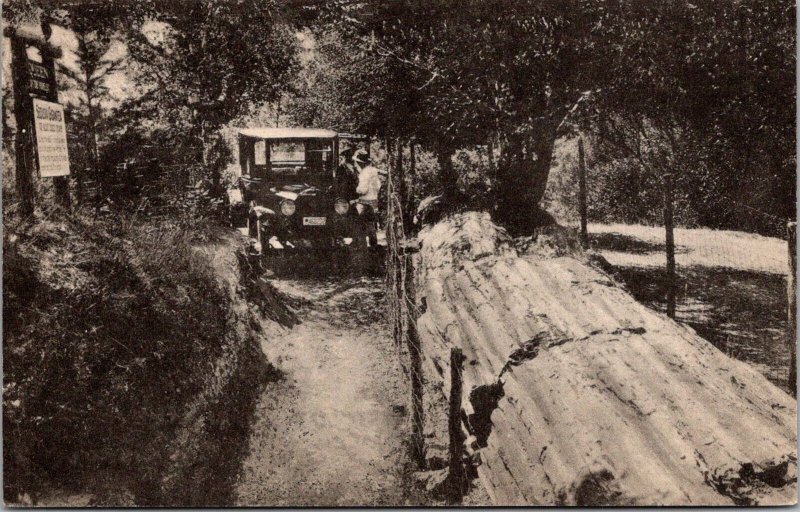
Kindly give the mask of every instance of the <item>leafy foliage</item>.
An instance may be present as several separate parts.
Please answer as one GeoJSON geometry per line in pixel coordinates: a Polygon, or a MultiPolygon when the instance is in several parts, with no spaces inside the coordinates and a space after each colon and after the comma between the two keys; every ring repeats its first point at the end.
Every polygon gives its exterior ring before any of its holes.
{"type": "MultiPolygon", "coordinates": [[[[251,0],[229,1],[225,0],[176,2],[165,0],[152,0],[140,4],[126,37],[137,84],[143,92],[141,96],[127,103],[122,111],[126,117],[123,127],[129,125],[132,119],[141,119],[169,140],[184,142],[187,138],[200,148],[204,164],[208,164],[207,153],[222,126],[263,103],[274,100],[287,87],[290,75],[296,68],[296,40],[287,25],[281,22],[279,10],[274,2],[251,0]]],[[[220,168],[212,170],[212,178],[218,186],[220,168]]]]}
{"type": "Polygon", "coordinates": [[[209,363],[221,355],[226,339],[230,299],[209,264],[192,246],[194,234],[174,224],[108,223],[79,218],[64,222],[41,222],[31,227],[6,226],[4,297],[4,438],[6,495],[14,499],[17,491],[36,491],[35,485],[46,480],[72,486],[110,474],[126,479],[141,503],[158,488],[165,469],[165,448],[188,404],[203,386],[209,363]]]}
{"type": "MultiPolygon", "coordinates": [[[[646,193],[652,196],[659,189],[662,174],[670,172],[676,175],[676,189],[681,202],[676,211],[687,221],[707,226],[752,229],[776,235],[775,221],[794,216],[795,59],[794,6],[777,2],[664,2],[643,7],[631,4],[611,23],[604,24],[601,32],[612,52],[604,88],[593,93],[587,126],[595,132],[601,175],[617,168],[620,180],[634,172],[649,182],[646,193]]],[[[618,202],[621,208],[636,202],[619,183],[601,190],[607,202],[618,202]]],[[[630,209],[625,216],[644,219],[630,209]]]]}
{"type": "MultiPolygon", "coordinates": [[[[789,217],[793,205],[794,155],[794,7],[780,2],[640,2],[629,0],[546,2],[425,2],[407,0],[389,3],[337,3],[322,12],[314,32],[318,54],[298,99],[299,120],[349,126],[382,136],[412,138],[439,154],[441,187],[446,191],[460,181],[449,160],[455,149],[496,143],[501,152],[495,186],[498,212],[525,216],[544,194],[555,139],[579,129],[596,136],[598,160],[631,174],[634,162],[647,177],[647,196],[656,196],[662,174],[674,172],[693,211],[687,215],[706,225],[735,224],[701,205],[724,195],[789,217]],[[745,185],[758,188],[755,201],[742,191],[745,185]]],[[[613,191],[619,201],[636,203],[621,187],[613,191]]]]}

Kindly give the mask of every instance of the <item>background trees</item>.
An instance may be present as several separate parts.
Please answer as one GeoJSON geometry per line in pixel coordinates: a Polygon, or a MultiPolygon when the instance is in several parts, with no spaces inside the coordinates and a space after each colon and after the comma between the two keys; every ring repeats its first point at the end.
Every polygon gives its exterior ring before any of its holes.
{"type": "Polygon", "coordinates": [[[794,206],[795,61],[794,8],[790,3],[732,0],[726,2],[674,0],[656,3],[627,0],[511,1],[441,0],[437,1],[351,2],[230,0],[150,1],[135,4],[79,2],[52,11],[57,22],[70,28],[78,40],[76,65],[64,69],[63,83],[81,91],[76,117],[95,161],[99,153],[92,142],[100,139],[103,163],[125,157],[145,143],[177,148],[205,165],[216,185],[225,160],[210,155],[222,127],[268,106],[270,123],[329,126],[418,145],[434,160],[436,187],[455,203],[464,203],[464,168],[453,155],[460,150],[473,151],[487,161],[482,163],[496,219],[520,230],[541,217],[537,210],[548,181],[555,141],[579,131],[592,140],[594,213],[598,220],[649,220],[644,212],[656,197],[662,174],[674,172],[682,222],[762,230],[770,215],[791,217],[794,206]],[[124,67],[112,45],[122,46],[127,57],[123,71],[136,88],[109,117],[107,80],[124,67]],[[640,198],[625,185],[636,184],[640,198]]]}
{"type": "Polygon", "coordinates": [[[72,153],[80,152],[82,158],[73,157],[77,165],[73,165],[78,184],[78,194],[81,195],[85,169],[89,169],[93,177],[97,177],[100,165],[99,142],[107,135],[105,127],[109,102],[114,102],[114,95],[109,85],[110,80],[119,76],[124,67],[126,53],[120,32],[121,23],[126,12],[124,7],[109,3],[76,3],[49,13],[48,21],[66,28],[74,35],[76,46],[69,58],[59,60],[57,64],[60,90],[68,95],[69,111],[71,130],[77,134],[79,143],[70,148],[72,153]]]}
{"type": "Polygon", "coordinates": [[[158,136],[183,146],[196,147],[199,159],[209,168],[215,187],[220,185],[220,165],[208,165],[217,160],[209,153],[219,135],[220,128],[233,119],[266,102],[274,101],[288,87],[290,75],[296,70],[297,43],[293,33],[283,21],[277,5],[271,1],[245,0],[232,1],[222,0],[177,2],[155,0],[140,4],[126,34],[134,79],[142,94],[123,105],[127,125],[134,118],[151,127],[158,136]]]}
{"type": "Polygon", "coordinates": [[[601,193],[612,203],[635,203],[615,181],[641,176],[650,191],[659,186],[662,173],[674,172],[684,222],[711,226],[770,231],[768,214],[785,218],[794,216],[795,50],[794,7],[788,4],[761,2],[667,2],[645,6],[627,5],[600,33],[613,53],[605,77],[605,86],[592,96],[592,119],[585,125],[595,133],[602,175],[612,179],[601,193]]]}
{"type": "Polygon", "coordinates": [[[675,172],[686,221],[715,226],[743,223],[743,211],[721,206],[739,203],[787,217],[793,213],[794,149],[794,6],[777,2],[638,2],[627,0],[550,2],[452,1],[428,2],[409,0],[387,4],[341,2],[322,10],[313,33],[319,45],[297,109],[303,122],[339,122],[382,136],[412,138],[438,155],[440,188],[455,197],[458,176],[450,157],[456,149],[493,146],[500,152],[494,181],[496,216],[510,227],[522,228],[532,218],[546,186],[555,140],[578,129],[592,136],[604,186],[602,196],[621,205],[618,211],[628,220],[646,220],[635,209],[642,204],[625,185],[638,176],[644,194],[656,194],[664,172],[675,172]],[[340,117],[328,114],[325,105],[336,104],[340,117]]]}

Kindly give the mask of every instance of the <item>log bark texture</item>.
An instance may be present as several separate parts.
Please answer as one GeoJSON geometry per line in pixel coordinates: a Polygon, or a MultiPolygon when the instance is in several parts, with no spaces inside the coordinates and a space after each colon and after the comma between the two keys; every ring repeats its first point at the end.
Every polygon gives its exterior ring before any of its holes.
{"type": "Polygon", "coordinates": [[[449,394],[449,356],[452,346],[463,350],[463,408],[479,460],[477,472],[494,505],[687,505],[788,504],[796,502],[796,401],[748,365],[730,358],[685,326],[640,304],[607,274],[593,265],[580,248],[578,237],[561,228],[551,228],[522,243],[512,240],[485,215],[469,211],[422,230],[417,292],[425,308],[418,322],[424,360],[427,433],[430,451],[435,452],[447,444],[447,424],[440,424],[449,394]]]}

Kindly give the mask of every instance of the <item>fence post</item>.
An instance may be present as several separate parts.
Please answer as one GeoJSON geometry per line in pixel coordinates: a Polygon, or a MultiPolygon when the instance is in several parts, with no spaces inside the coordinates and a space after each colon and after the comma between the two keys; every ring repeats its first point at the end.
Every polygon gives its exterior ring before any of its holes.
{"type": "Polygon", "coordinates": [[[406,258],[405,285],[408,315],[406,323],[406,338],[410,360],[410,373],[412,400],[412,430],[413,458],[421,469],[424,465],[425,458],[424,451],[424,428],[423,391],[421,346],[416,323],[417,317],[415,313],[416,301],[416,293],[413,255],[408,254],[403,257],[406,258]]]}
{"type": "Polygon", "coordinates": [[[789,273],[787,277],[788,311],[788,325],[790,363],[788,381],[788,385],[793,395],[796,395],[797,386],[796,339],[797,334],[796,327],[796,274],[797,270],[796,261],[796,222],[788,222],[787,226],[789,263],[789,273]]]}
{"type": "Polygon", "coordinates": [[[461,425],[461,407],[463,388],[462,372],[463,354],[461,348],[451,348],[450,363],[451,384],[450,388],[448,421],[449,435],[449,486],[450,498],[454,501],[460,500],[464,493],[467,480],[463,462],[464,442],[464,436],[461,425]]]}
{"type": "Polygon", "coordinates": [[[589,246],[587,219],[587,187],[584,148],[583,138],[579,135],[578,145],[579,201],[580,227],[580,239],[582,247],[586,250],[589,246]]]}
{"type": "Polygon", "coordinates": [[[664,213],[666,256],[667,262],[666,266],[667,290],[667,313],[670,318],[675,318],[676,306],[676,273],[675,250],[674,242],[673,209],[674,192],[673,189],[673,176],[671,172],[664,175],[664,213]]]}

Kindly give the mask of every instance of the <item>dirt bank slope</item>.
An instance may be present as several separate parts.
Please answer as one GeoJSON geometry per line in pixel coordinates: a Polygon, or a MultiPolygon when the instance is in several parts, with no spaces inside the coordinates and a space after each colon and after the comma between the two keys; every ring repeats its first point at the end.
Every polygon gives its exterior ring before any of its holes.
{"type": "MultiPolygon", "coordinates": [[[[3,397],[4,497],[6,503],[57,507],[71,505],[129,506],[228,505],[231,483],[238,470],[238,454],[247,439],[247,430],[260,389],[270,375],[268,364],[259,346],[258,322],[236,254],[244,242],[235,233],[194,220],[188,227],[172,218],[134,220],[110,216],[97,218],[76,214],[61,220],[40,219],[34,223],[6,223],[4,234],[3,320],[4,324],[4,390],[3,397]]],[[[282,319],[280,302],[264,295],[262,312],[282,319]]]]}
{"type": "MultiPolygon", "coordinates": [[[[786,504],[796,502],[796,401],[745,364],[729,358],[691,330],[639,304],[605,274],[590,265],[566,238],[542,236],[528,251],[518,252],[504,233],[493,226],[486,215],[467,212],[422,232],[421,281],[426,309],[419,322],[426,363],[427,395],[430,407],[449,393],[449,349],[459,345],[467,358],[464,366],[465,394],[463,406],[481,461],[477,471],[495,505],[578,504],[698,505],[703,504],[786,504]]],[[[443,426],[428,426],[429,430],[445,434],[443,426]]]]}

